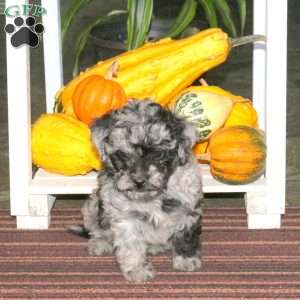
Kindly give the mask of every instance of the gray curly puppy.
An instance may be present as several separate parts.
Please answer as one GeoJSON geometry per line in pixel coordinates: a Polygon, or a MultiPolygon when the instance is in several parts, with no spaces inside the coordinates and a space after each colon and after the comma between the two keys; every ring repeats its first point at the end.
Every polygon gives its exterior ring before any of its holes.
{"type": "Polygon", "coordinates": [[[126,106],[118,110],[114,111],[95,121],[91,128],[93,141],[98,149],[105,166],[98,174],[98,187],[84,205],[82,210],[85,230],[89,233],[90,237],[88,244],[89,255],[101,255],[105,253],[115,253],[122,272],[127,280],[138,282],[142,282],[154,277],[154,271],[151,264],[147,259],[147,254],[154,254],[168,250],[173,250],[173,267],[178,270],[189,271],[196,271],[201,267],[199,238],[201,231],[201,201],[203,197],[200,168],[192,153],[192,147],[196,140],[196,133],[194,127],[150,100],[139,101],[131,100],[126,106]]]}

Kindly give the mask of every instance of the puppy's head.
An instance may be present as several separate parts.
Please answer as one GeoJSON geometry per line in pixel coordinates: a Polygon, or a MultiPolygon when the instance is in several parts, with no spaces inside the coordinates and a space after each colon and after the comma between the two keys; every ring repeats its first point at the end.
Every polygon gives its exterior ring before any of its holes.
{"type": "Polygon", "coordinates": [[[92,126],[92,136],[95,144],[99,151],[106,168],[110,170],[114,177],[116,187],[119,191],[125,193],[131,200],[150,200],[164,189],[170,176],[178,166],[185,164],[191,155],[191,150],[196,140],[196,133],[193,126],[180,119],[169,111],[163,109],[160,105],[148,100],[141,101],[131,100],[125,107],[114,111],[95,121],[92,126]]]}

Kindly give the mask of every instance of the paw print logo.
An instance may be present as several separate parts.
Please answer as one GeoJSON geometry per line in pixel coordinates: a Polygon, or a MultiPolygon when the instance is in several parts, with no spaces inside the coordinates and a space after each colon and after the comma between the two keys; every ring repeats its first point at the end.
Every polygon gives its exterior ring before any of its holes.
{"type": "Polygon", "coordinates": [[[16,17],[14,20],[14,24],[8,24],[4,27],[4,31],[9,34],[11,34],[11,42],[12,46],[17,47],[18,47],[25,44],[33,48],[37,47],[39,43],[39,35],[43,33],[44,31],[44,26],[40,23],[35,24],[37,23],[36,22],[34,18],[30,16],[25,19],[25,20],[21,17],[16,17]]]}

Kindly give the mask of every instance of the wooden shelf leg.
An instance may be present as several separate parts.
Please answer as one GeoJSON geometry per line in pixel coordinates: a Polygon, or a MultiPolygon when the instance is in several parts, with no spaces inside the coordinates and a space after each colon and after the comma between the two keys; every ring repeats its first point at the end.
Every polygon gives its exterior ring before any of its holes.
{"type": "Polygon", "coordinates": [[[251,229],[279,229],[281,226],[281,212],[274,210],[270,210],[268,206],[270,202],[265,191],[259,191],[255,192],[246,192],[245,197],[247,214],[248,228],[251,229]]]}
{"type": "Polygon", "coordinates": [[[28,215],[16,215],[17,225],[17,229],[45,229],[49,228],[51,216],[50,212],[53,205],[55,201],[55,197],[50,195],[30,195],[28,201],[29,202],[28,215]]]}
{"type": "MultiPolygon", "coordinates": [[[[10,205],[11,215],[18,216],[22,216],[29,215],[29,195],[28,191],[32,176],[31,151],[31,137],[30,130],[31,126],[30,69],[30,56],[29,47],[25,46],[16,48],[11,45],[10,36],[6,35],[7,76],[7,90],[8,112],[9,149],[10,192],[10,205]]],[[[10,0],[6,0],[6,6],[19,5],[25,4],[23,0],[14,1],[10,0]]],[[[6,16],[6,22],[10,23],[14,20],[6,16]]]]}
{"type": "MultiPolygon", "coordinates": [[[[6,35],[7,75],[8,120],[9,136],[9,158],[10,180],[10,201],[11,215],[16,216],[17,222],[17,228],[26,229],[47,229],[50,221],[50,211],[55,199],[52,195],[31,195],[29,191],[32,180],[31,134],[31,111],[30,70],[30,49],[26,45],[16,48],[11,45],[10,35],[6,35]]],[[[60,41],[60,1],[43,1],[43,5],[47,9],[47,13],[43,18],[43,23],[46,29],[43,36],[44,40],[44,51],[47,112],[51,112],[53,107],[55,93],[62,84],[61,42],[60,41]]],[[[17,6],[22,7],[24,0],[6,0],[6,7],[13,6],[17,6]]],[[[6,22],[9,23],[13,22],[13,18],[6,16],[6,22]]],[[[26,0],[25,3],[30,2],[26,0]]]]}
{"type": "Polygon", "coordinates": [[[254,0],[254,34],[261,34],[266,35],[267,40],[265,45],[261,43],[256,43],[254,47],[253,60],[253,102],[258,112],[260,126],[266,133],[267,152],[265,177],[266,177],[265,192],[252,192],[246,194],[246,202],[248,217],[248,227],[254,229],[263,229],[280,228],[280,224],[281,216],[285,211],[286,149],[286,78],[287,48],[287,0],[254,0]],[[276,64],[276,72],[273,71],[276,64]]]}

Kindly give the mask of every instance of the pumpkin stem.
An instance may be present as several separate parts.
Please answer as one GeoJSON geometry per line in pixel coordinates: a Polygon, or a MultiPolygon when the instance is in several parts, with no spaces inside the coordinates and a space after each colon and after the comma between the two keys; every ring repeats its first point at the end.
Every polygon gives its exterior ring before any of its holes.
{"type": "Polygon", "coordinates": [[[108,70],[105,75],[105,79],[107,79],[111,80],[115,77],[117,77],[117,72],[119,68],[119,65],[118,61],[114,61],[110,67],[109,66],[108,70]]]}
{"type": "Polygon", "coordinates": [[[209,152],[205,152],[207,153],[196,154],[196,158],[199,160],[204,161],[208,161],[208,163],[211,159],[211,154],[209,152]]]}
{"type": "Polygon", "coordinates": [[[199,78],[201,79],[199,81],[202,86],[208,86],[208,85],[207,81],[203,78],[199,78]]]}
{"type": "Polygon", "coordinates": [[[231,47],[232,48],[236,47],[250,43],[259,42],[257,41],[266,42],[266,36],[262,35],[249,35],[247,36],[240,37],[238,38],[234,38],[230,39],[231,47]]]}

